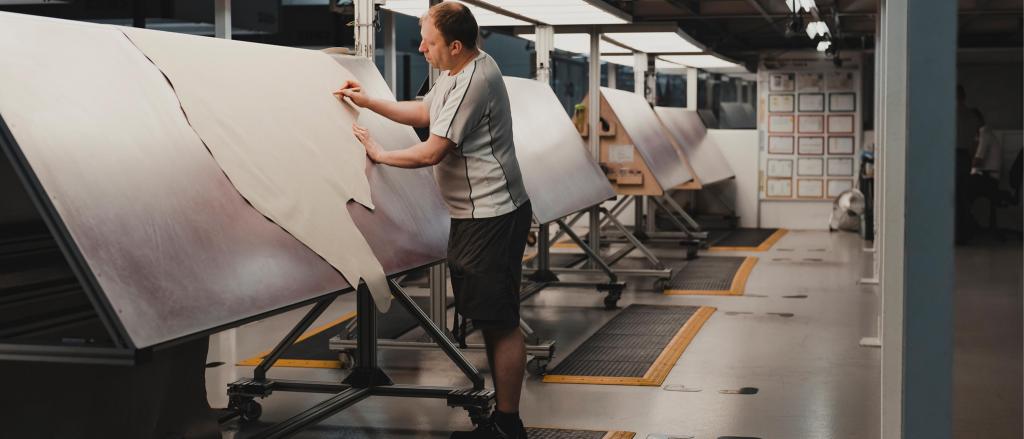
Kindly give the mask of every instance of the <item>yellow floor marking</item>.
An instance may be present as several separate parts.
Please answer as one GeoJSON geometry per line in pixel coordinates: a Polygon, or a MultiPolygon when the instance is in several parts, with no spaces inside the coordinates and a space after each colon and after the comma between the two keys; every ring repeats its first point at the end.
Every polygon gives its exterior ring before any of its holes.
{"type": "Polygon", "coordinates": [[[537,257],[539,252],[535,251],[533,252],[523,255],[522,261],[523,263],[527,263],[531,261],[537,257]]]}
{"type": "MultiPolygon", "coordinates": [[[[288,367],[323,368],[340,368],[340,361],[336,360],[310,360],[288,359],[278,359],[273,366],[288,367]]],[[[320,333],[330,328],[345,322],[355,317],[357,313],[353,311],[348,313],[337,319],[307,332],[300,337],[293,345],[303,341],[320,333]]],[[[242,366],[255,366],[259,365],[263,358],[270,354],[271,350],[267,350],[254,357],[240,361],[235,365],[242,366]]]]}
{"type": "Polygon", "coordinates": [[[570,239],[564,239],[566,240],[559,241],[550,246],[553,248],[566,249],[579,249],[578,245],[570,239]]]}

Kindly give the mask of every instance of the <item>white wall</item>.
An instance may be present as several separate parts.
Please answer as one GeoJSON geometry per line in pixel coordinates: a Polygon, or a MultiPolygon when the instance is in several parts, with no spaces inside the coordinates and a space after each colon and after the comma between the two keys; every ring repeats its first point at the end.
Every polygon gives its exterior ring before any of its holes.
{"type": "Polygon", "coordinates": [[[736,215],[740,217],[739,227],[753,228],[758,227],[757,209],[758,199],[758,139],[756,130],[725,130],[709,129],[707,135],[719,145],[723,154],[737,176],[734,180],[718,183],[714,189],[719,191],[726,202],[731,202],[735,207],[736,215]]]}

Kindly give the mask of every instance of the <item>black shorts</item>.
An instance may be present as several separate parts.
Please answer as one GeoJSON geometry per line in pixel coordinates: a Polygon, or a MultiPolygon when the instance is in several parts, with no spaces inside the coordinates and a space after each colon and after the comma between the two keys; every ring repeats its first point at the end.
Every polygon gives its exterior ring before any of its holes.
{"type": "Polygon", "coordinates": [[[522,269],[522,259],[532,218],[532,207],[528,202],[512,212],[497,217],[477,219],[452,219],[447,257],[457,312],[466,318],[471,319],[474,327],[482,329],[509,329],[519,326],[519,299],[522,269]]]}

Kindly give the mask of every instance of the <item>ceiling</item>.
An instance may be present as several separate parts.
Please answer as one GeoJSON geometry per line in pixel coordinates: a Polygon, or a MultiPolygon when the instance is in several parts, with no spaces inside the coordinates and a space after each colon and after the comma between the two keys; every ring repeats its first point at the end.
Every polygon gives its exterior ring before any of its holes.
{"type": "MultiPolygon", "coordinates": [[[[634,16],[634,22],[657,22],[674,21],[688,34],[712,50],[737,60],[749,63],[754,61],[762,52],[813,49],[817,44],[807,37],[802,28],[795,32],[789,28],[794,19],[784,0],[604,0],[634,16]]],[[[1022,47],[1022,2],[1018,0],[959,0],[959,27],[960,47],[969,48],[1022,47]]],[[[816,0],[819,17],[828,24],[834,43],[845,49],[873,49],[878,6],[878,0],[816,0]]],[[[813,20],[805,14],[804,22],[813,20]]]]}
{"type": "MultiPolygon", "coordinates": [[[[816,45],[801,28],[791,29],[793,18],[784,0],[585,0],[604,2],[632,16],[634,23],[655,22],[673,24],[709,50],[752,67],[763,52],[777,56],[787,51],[813,49],[816,45]]],[[[236,36],[266,43],[303,46],[351,44],[351,30],[344,25],[352,18],[344,10],[327,4],[347,3],[351,0],[247,0],[235,2],[232,6],[236,36]],[[248,36],[240,30],[249,29],[255,36],[248,36]]],[[[149,17],[150,25],[159,25],[155,20],[171,19],[195,22],[212,22],[212,2],[183,2],[179,0],[115,0],[107,1],[85,0],[0,0],[0,10],[80,20],[116,19],[127,20],[149,17]]],[[[1022,45],[1022,0],[959,0],[959,34],[961,47],[973,49],[1009,48],[1019,49],[1022,45]]],[[[873,49],[879,0],[815,0],[818,16],[828,24],[834,44],[842,50],[873,49]]],[[[807,13],[803,15],[805,22],[812,19],[807,13]]],[[[409,0],[390,0],[396,3],[409,0]]],[[[553,3],[564,0],[545,0],[553,3]]]]}

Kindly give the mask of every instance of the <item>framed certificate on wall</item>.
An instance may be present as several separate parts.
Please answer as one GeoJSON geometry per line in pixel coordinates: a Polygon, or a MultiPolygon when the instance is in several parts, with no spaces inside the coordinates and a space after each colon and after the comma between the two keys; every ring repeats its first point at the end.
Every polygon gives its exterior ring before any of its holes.
{"type": "Polygon", "coordinates": [[[835,158],[829,157],[827,167],[829,177],[830,176],[853,176],[854,161],[853,158],[835,158]]]}
{"type": "Polygon", "coordinates": [[[829,198],[833,198],[838,197],[842,193],[853,188],[853,179],[829,179],[827,183],[827,193],[829,198]]]}
{"type": "Polygon", "coordinates": [[[823,155],[825,150],[824,145],[824,137],[800,137],[798,140],[798,155],[823,155]]]}
{"type": "Polygon", "coordinates": [[[829,98],[829,112],[852,112],[856,111],[856,93],[830,93],[829,98]]]}
{"type": "Polygon", "coordinates": [[[854,115],[828,115],[828,129],[829,133],[854,133],[854,115]]]}
{"type": "Polygon", "coordinates": [[[772,73],[770,77],[769,91],[794,91],[795,85],[795,73],[772,73]]]}
{"type": "Polygon", "coordinates": [[[797,176],[824,176],[824,158],[799,158],[797,164],[797,176]]]}
{"type": "Polygon", "coordinates": [[[800,112],[821,112],[825,111],[824,94],[820,93],[802,93],[799,95],[798,108],[800,112]]]}
{"type": "Polygon", "coordinates": [[[797,186],[797,198],[816,199],[824,198],[824,182],[820,179],[798,179],[797,186]]]}
{"type": "Polygon", "coordinates": [[[791,114],[787,114],[781,115],[773,114],[769,116],[769,132],[774,133],[792,133],[794,130],[794,116],[791,114]]]}
{"type": "Polygon", "coordinates": [[[767,159],[766,174],[769,177],[784,177],[788,178],[793,176],[793,159],[767,159]]]}
{"type": "Polygon", "coordinates": [[[768,178],[766,182],[766,197],[773,198],[792,198],[793,194],[792,184],[792,180],[788,178],[768,178]]]}
{"type": "Polygon", "coordinates": [[[828,153],[831,155],[850,155],[854,154],[854,137],[850,136],[829,136],[828,153]]]}
{"type": "Polygon", "coordinates": [[[798,118],[798,132],[802,134],[811,134],[824,133],[824,115],[800,115],[798,118]]]}
{"type": "Polygon", "coordinates": [[[794,94],[770,94],[769,99],[769,112],[776,112],[791,113],[795,111],[794,100],[794,94]]]}
{"type": "Polygon", "coordinates": [[[825,77],[824,73],[818,72],[805,72],[801,73],[798,73],[796,79],[797,84],[796,85],[797,91],[801,93],[812,92],[820,92],[824,91],[825,85],[825,77]]]}
{"type": "Polygon", "coordinates": [[[833,91],[848,91],[854,89],[854,73],[851,71],[833,71],[828,74],[827,85],[828,90],[833,91]]]}
{"type": "Polygon", "coordinates": [[[791,136],[769,136],[768,154],[794,154],[794,138],[791,136]]]}

